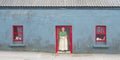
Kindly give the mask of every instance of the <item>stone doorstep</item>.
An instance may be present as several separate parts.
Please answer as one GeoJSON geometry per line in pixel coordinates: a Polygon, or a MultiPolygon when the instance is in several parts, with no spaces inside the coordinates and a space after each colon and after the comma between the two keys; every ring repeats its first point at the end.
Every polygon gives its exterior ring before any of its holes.
{"type": "Polygon", "coordinates": [[[58,53],[64,53],[62,54],[66,53],[70,53],[70,51],[64,52],[58,51],[58,53]]]}

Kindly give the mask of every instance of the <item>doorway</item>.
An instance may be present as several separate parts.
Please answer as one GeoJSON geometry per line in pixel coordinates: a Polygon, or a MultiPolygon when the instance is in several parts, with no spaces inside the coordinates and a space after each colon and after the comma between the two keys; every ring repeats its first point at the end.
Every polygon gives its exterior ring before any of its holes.
{"type": "Polygon", "coordinates": [[[56,53],[72,53],[72,26],[56,26],[56,53]]]}

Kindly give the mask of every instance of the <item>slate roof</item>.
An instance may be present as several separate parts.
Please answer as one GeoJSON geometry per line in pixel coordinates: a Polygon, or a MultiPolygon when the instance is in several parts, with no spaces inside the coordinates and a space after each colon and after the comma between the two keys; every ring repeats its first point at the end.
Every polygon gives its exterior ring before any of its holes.
{"type": "Polygon", "coordinates": [[[100,6],[100,7],[104,6],[109,7],[109,6],[118,7],[120,6],[120,0],[0,0],[0,6],[44,6],[42,7],[47,6],[81,6],[79,7],[86,6],[100,6]]]}

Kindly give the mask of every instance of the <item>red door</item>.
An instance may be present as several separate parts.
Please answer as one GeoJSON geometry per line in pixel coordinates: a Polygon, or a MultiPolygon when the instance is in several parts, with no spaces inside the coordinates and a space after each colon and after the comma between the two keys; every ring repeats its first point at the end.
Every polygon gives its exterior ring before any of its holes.
{"type": "Polygon", "coordinates": [[[59,47],[59,33],[62,27],[64,27],[67,32],[68,38],[68,49],[70,52],[71,54],[72,52],[72,26],[56,26],[56,53],[58,53],[59,47]]]}

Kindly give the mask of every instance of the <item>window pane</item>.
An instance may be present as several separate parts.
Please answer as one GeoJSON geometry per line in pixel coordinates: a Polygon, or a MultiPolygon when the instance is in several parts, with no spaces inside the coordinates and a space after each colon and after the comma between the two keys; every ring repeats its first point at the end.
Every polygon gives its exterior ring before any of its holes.
{"type": "Polygon", "coordinates": [[[100,32],[101,31],[99,26],[97,29],[97,32],[100,32]]]}
{"type": "Polygon", "coordinates": [[[95,39],[100,40],[104,40],[105,35],[103,34],[97,34],[96,36],[97,38],[95,39]]]}
{"type": "Polygon", "coordinates": [[[14,39],[17,40],[22,40],[23,36],[22,34],[14,34],[14,39]]]}
{"type": "Polygon", "coordinates": [[[14,30],[14,32],[22,32],[22,27],[15,27],[14,30]]]}
{"type": "Polygon", "coordinates": [[[103,34],[104,32],[104,28],[102,26],[101,31],[103,34]]]}

